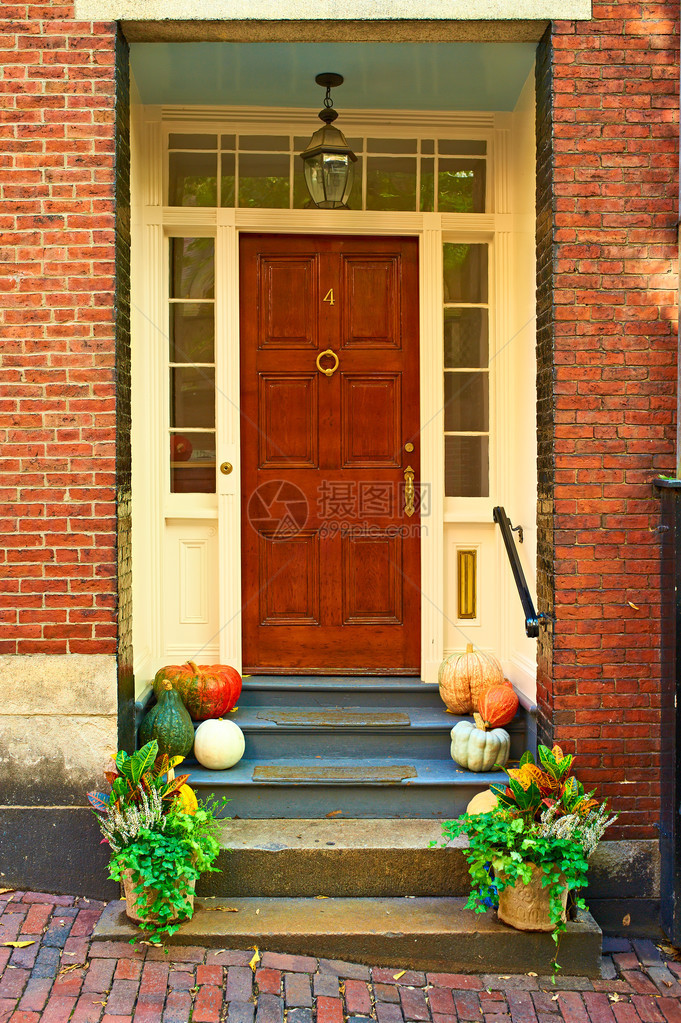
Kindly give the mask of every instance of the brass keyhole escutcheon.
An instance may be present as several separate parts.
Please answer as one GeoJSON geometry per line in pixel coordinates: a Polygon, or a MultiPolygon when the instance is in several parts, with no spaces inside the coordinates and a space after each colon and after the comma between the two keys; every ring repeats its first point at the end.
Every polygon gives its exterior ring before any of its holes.
{"type": "Polygon", "coordinates": [[[319,353],[316,360],[316,364],[319,371],[329,377],[333,375],[337,369],[339,364],[339,359],[336,353],[330,348],[319,353]],[[323,367],[321,364],[321,360],[328,356],[334,360],[333,366],[329,367],[323,367]]]}
{"type": "Polygon", "coordinates": [[[413,443],[409,442],[406,442],[404,446],[404,450],[408,453],[410,453],[414,451],[414,447],[413,443]]]}
{"type": "Polygon", "coordinates": [[[220,470],[222,474],[229,475],[233,470],[233,466],[231,462],[226,461],[220,464],[220,470]]]}

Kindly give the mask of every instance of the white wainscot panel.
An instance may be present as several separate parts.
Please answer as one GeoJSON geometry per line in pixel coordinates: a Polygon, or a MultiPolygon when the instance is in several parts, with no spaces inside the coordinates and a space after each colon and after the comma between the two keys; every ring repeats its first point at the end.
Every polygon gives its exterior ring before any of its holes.
{"type": "Polygon", "coordinates": [[[444,644],[445,654],[465,650],[467,644],[471,643],[477,648],[500,656],[501,630],[499,588],[495,577],[496,561],[495,527],[493,523],[457,523],[445,523],[445,605],[444,644]],[[474,618],[458,618],[459,602],[458,551],[476,551],[476,593],[474,618]]]}
{"type": "Polygon", "coordinates": [[[163,628],[163,648],[165,657],[172,660],[199,660],[205,663],[217,659],[219,643],[218,582],[218,542],[217,523],[187,519],[171,520],[166,521],[164,561],[165,581],[163,628]]]}

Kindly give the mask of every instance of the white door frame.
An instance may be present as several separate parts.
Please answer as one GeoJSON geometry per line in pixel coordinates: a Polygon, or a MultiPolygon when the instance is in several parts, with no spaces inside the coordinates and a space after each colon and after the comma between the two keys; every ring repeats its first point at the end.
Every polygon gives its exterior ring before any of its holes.
{"type": "MultiPolygon", "coordinates": [[[[510,118],[503,114],[453,114],[448,118],[461,135],[486,137],[489,145],[488,182],[489,214],[458,214],[164,207],[164,131],[211,130],[229,118],[222,110],[212,110],[210,119],[183,110],[171,116],[160,108],[138,107],[133,118],[133,136],[139,148],[133,163],[133,394],[145,396],[142,406],[133,396],[133,478],[135,509],[135,614],[138,618],[135,664],[137,677],[143,684],[168,657],[162,618],[164,585],[163,528],[174,520],[212,520],[217,525],[219,558],[219,634],[197,654],[241,667],[240,380],[239,335],[239,233],[416,236],[419,240],[421,482],[430,488],[430,513],[422,520],[421,559],[421,673],[424,681],[435,682],[443,651],[444,597],[444,521],[490,521],[500,481],[491,473],[489,499],[444,500],[444,462],[442,314],[442,241],[495,243],[515,229],[509,210],[506,157],[510,118]],[[216,236],[216,390],[216,462],[230,461],[235,468],[229,476],[217,471],[217,495],[170,494],[165,454],[168,423],[167,400],[161,381],[164,353],[167,291],[167,237],[182,235],[216,236]]],[[[508,245],[490,245],[492,280],[509,281],[511,256],[508,245]]],[[[410,111],[403,116],[402,134],[433,134],[433,112],[422,115],[410,111]]],[[[372,120],[371,132],[389,135],[399,133],[400,114],[391,110],[389,118],[372,120]]],[[[356,128],[371,116],[344,115],[356,128]]],[[[499,337],[507,329],[500,312],[495,318],[499,337]]],[[[447,128],[447,115],[437,115],[439,132],[447,128]]]]}

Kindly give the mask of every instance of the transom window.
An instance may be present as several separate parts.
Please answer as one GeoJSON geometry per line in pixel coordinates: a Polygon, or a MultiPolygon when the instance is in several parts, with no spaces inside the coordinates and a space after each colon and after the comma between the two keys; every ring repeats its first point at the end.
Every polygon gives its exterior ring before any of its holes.
{"type": "MultiPolygon", "coordinates": [[[[167,205],[178,207],[269,208],[300,209],[311,205],[304,179],[301,154],[310,137],[292,134],[270,135],[217,132],[196,134],[170,133],[168,139],[167,205]]],[[[487,168],[487,142],[483,139],[375,138],[365,136],[347,138],[358,159],[348,208],[355,210],[460,213],[482,213],[486,212],[487,168]]]]}

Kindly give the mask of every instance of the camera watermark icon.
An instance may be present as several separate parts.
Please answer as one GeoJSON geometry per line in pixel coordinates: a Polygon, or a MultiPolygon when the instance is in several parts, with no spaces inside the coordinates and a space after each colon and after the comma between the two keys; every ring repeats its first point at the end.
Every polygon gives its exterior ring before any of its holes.
{"type": "Polygon", "coordinates": [[[309,504],[303,491],[295,484],[289,481],[279,479],[265,482],[257,487],[249,499],[247,507],[247,517],[250,524],[256,532],[278,538],[297,535],[306,525],[309,515],[309,504]]]}

